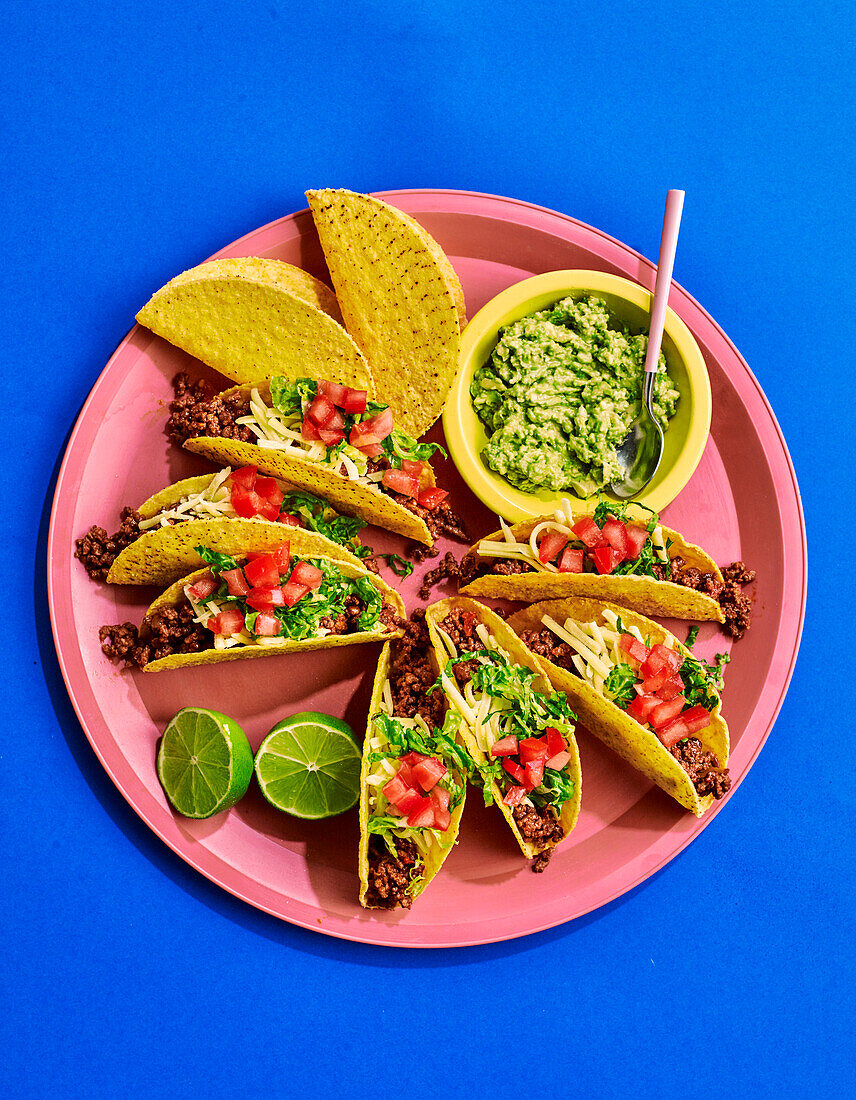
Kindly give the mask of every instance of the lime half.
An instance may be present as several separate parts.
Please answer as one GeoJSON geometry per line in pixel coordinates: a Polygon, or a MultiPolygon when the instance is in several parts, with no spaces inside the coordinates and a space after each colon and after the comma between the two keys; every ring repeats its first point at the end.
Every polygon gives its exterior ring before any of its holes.
{"type": "Polygon", "coordinates": [[[253,754],[246,736],[236,721],[221,713],[197,707],[186,707],[177,713],[164,730],[157,756],[157,773],[168,799],[178,812],[190,818],[207,818],[234,805],[246,793],[253,771],[253,754]]]}
{"type": "Polygon", "coordinates": [[[301,712],[276,724],[261,745],[255,759],[256,775],[263,794],[278,809],[303,819],[321,819],[341,813],[355,805],[359,797],[361,754],[349,726],[337,718],[318,712],[301,712]]]}

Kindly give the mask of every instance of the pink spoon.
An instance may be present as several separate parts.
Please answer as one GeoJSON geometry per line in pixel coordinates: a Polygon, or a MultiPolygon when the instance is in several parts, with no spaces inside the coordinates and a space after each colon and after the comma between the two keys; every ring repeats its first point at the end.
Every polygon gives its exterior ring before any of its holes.
{"type": "Polygon", "coordinates": [[[613,481],[610,487],[616,498],[627,499],[636,496],[644,489],[655,475],[662,457],[664,442],[663,430],[653,414],[653,396],[654,380],[661,346],[670,290],[679,229],[685,192],[681,190],[669,190],[667,194],[646,356],[642,406],[625,439],[616,452],[618,462],[624,472],[624,476],[613,481]]]}

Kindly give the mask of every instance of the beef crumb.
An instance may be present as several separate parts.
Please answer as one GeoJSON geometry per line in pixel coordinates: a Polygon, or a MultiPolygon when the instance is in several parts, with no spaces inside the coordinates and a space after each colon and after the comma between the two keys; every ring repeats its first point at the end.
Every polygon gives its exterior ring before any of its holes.
{"type": "Polygon", "coordinates": [[[538,808],[530,804],[520,803],[512,809],[514,820],[523,839],[540,847],[554,846],[564,837],[564,830],[559,820],[548,807],[538,808]]]}
{"type": "Polygon", "coordinates": [[[190,438],[205,436],[233,439],[244,442],[254,442],[255,438],[248,426],[236,424],[236,419],[249,413],[249,396],[241,391],[227,395],[213,394],[209,386],[203,381],[191,382],[183,372],[175,377],[173,384],[175,396],[169,407],[170,413],[166,427],[166,433],[173,442],[182,445],[190,438]]]}
{"type": "Polygon", "coordinates": [[[368,849],[368,882],[365,900],[369,906],[382,909],[411,908],[412,898],[407,889],[412,879],[421,873],[423,864],[412,841],[399,838],[394,839],[397,855],[393,856],[382,838],[375,834],[369,836],[368,849]]]}
{"type": "Polygon", "coordinates": [[[140,513],[130,507],[122,508],[119,531],[110,536],[104,528],[93,525],[84,536],[76,540],[75,555],[82,563],[91,579],[105,579],[118,554],[140,536],[139,524],[141,519],[140,513]]]}
{"type": "Polygon", "coordinates": [[[719,769],[715,754],[711,751],[706,750],[697,738],[691,737],[679,742],[669,750],[687,774],[700,797],[711,793],[718,801],[732,787],[731,779],[727,768],[719,769]]]}
{"type": "Polygon", "coordinates": [[[535,873],[541,873],[546,870],[555,849],[551,847],[537,854],[531,862],[531,870],[535,873]]]}
{"type": "Polygon", "coordinates": [[[750,624],[751,612],[751,599],[740,591],[741,587],[755,580],[756,571],[748,569],[742,561],[733,562],[722,570],[722,582],[713,572],[704,572],[696,567],[688,566],[683,558],[677,555],[667,563],[656,563],[653,570],[658,579],[665,580],[705,593],[718,601],[724,616],[723,630],[737,640],[741,637],[750,624]]]}
{"type": "Polygon", "coordinates": [[[393,716],[411,718],[419,714],[430,728],[442,726],[445,713],[445,702],[443,693],[439,690],[428,694],[428,690],[436,680],[435,673],[428,655],[431,645],[424,609],[417,609],[405,625],[403,637],[396,642],[393,648],[389,674],[390,687],[393,701],[393,716]]]}
{"type": "Polygon", "coordinates": [[[519,636],[524,645],[532,652],[544,658],[554,664],[573,672],[577,671],[572,659],[575,653],[573,647],[567,643],[562,641],[548,629],[530,630],[522,631],[519,636]]]}
{"type": "Polygon", "coordinates": [[[432,588],[444,580],[460,580],[461,570],[458,562],[451,551],[446,553],[440,564],[426,573],[423,578],[418,593],[419,599],[426,600],[430,598],[432,588]]]}
{"type": "Polygon", "coordinates": [[[194,622],[194,613],[190,603],[185,603],[176,608],[168,607],[155,612],[146,622],[148,629],[146,638],[141,638],[135,626],[128,622],[113,626],[103,626],[98,630],[102,651],[110,660],[123,660],[125,668],[144,668],[149,662],[176,654],[199,652],[213,646],[213,635],[201,624],[194,622]]]}
{"type": "Polygon", "coordinates": [[[478,616],[473,612],[459,607],[454,607],[441,623],[442,629],[448,634],[450,639],[457,649],[459,654],[483,647],[476,633],[478,622],[478,616]]]}

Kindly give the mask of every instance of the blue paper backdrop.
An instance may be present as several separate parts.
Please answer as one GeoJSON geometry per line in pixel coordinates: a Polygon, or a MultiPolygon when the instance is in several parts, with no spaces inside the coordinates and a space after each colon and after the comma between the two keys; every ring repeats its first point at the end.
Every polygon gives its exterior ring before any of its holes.
{"type": "Polygon", "coordinates": [[[94,2],[10,6],[0,26],[4,253],[0,267],[3,425],[10,464],[0,521],[9,588],[0,799],[3,1046],[0,1094],[7,1096],[519,1096],[842,1096],[853,1054],[854,912],[850,625],[854,544],[840,524],[851,516],[853,411],[854,21],[851,3],[510,3],[505,0],[420,3],[211,0],[207,4],[94,2]],[[43,578],[46,532],[58,456],[90,386],[151,289],[250,229],[302,206],[304,188],[331,185],[363,190],[432,185],[507,194],[565,211],[655,258],[665,189],[688,191],[675,277],[715,316],[749,361],[781,422],[800,479],[811,545],[810,604],[799,665],[773,735],[734,801],[687,851],[631,895],[574,924],[504,945],[437,953],[388,951],[330,940],[267,918],[218,890],[172,855],[132,814],[102,771],[72,713],[52,653],[43,578]]]}

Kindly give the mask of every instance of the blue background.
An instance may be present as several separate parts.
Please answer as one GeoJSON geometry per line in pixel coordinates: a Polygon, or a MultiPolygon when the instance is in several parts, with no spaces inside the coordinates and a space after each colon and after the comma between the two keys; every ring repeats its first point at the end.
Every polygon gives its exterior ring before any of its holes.
{"type": "Polygon", "coordinates": [[[205,4],[109,2],[7,6],[0,30],[4,255],[0,263],[3,431],[13,436],[1,523],[10,594],[0,763],[2,1096],[450,1095],[495,1096],[842,1095],[854,1051],[854,894],[851,723],[853,564],[850,438],[853,434],[854,24],[852,3],[508,3],[503,0],[420,3],[212,0],[205,4]],[[512,943],[449,952],[393,951],[339,942],[275,921],[228,896],[187,867],[136,819],[101,770],[72,713],[52,654],[43,577],[47,525],[59,454],[89,388],[151,289],[251,229],[303,206],[305,187],[333,185],[360,190],[438,186],[506,194],[567,212],[655,258],[665,189],[688,191],[675,276],[722,324],[752,366],[785,431],[802,490],[810,541],[810,602],[799,664],[772,738],[728,809],[678,859],[631,894],[578,922],[512,943]]]}

